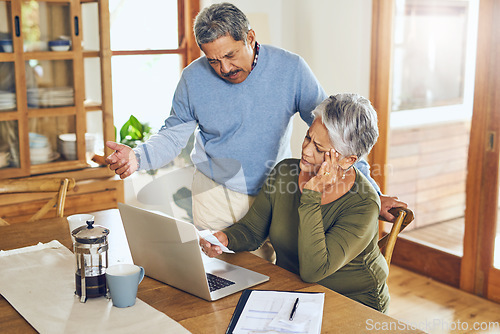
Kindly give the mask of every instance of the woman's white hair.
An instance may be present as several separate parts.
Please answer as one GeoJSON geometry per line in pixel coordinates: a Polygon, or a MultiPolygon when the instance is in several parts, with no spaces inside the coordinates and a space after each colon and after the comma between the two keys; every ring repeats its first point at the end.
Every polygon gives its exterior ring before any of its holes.
{"type": "Polygon", "coordinates": [[[330,96],[315,108],[312,113],[315,119],[321,117],[322,122],[328,130],[330,139],[335,149],[340,155],[345,156],[355,155],[360,159],[365,157],[370,151],[377,140],[378,134],[377,115],[369,100],[357,94],[347,93],[330,96]]]}

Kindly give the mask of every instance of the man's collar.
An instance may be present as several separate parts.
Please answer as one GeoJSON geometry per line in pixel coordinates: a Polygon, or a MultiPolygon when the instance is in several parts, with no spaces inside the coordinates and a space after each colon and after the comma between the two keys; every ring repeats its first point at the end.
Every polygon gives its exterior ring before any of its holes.
{"type": "Polygon", "coordinates": [[[258,56],[259,56],[260,44],[257,42],[255,42],[255,55],[251,68],[251,70],[253,70],[257,64],[258,56]]]}

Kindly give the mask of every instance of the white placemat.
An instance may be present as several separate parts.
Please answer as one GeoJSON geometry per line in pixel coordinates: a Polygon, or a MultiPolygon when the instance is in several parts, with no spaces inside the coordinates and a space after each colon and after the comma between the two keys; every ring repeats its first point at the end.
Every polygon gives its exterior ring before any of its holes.
{"type": "Polygon", "coordinates": [[[112,302],[104,297],[88,299],[86,303],[80,303],[79,298],[74,295],[75,287],[75,257],[69,250],[57,241],[9,251],[0,251],[0,293],[39,333],[191,333],[166,315],[138,299],[134,306],[126,308],[117,308],[112,306],[112,302]]]}

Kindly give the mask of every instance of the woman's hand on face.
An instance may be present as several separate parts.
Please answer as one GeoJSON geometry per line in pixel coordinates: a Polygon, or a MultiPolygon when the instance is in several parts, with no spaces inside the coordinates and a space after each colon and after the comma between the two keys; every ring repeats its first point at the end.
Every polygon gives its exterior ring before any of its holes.
{"type": "Polygon", "coordinates": [[[305,184],[304,189],[308,189],[319,192],[323,192],[326,186],[330,184],[331,185],[337,181],[338,171],[339,167],[337,163],[339,155],[334,149],[332,149],[325,153],[325,159],[320,168],[314,177],[313,177],[305,184]]]}
{"type": "MultiPolygon", "coordinates": [[[[206,240],[202,238],[201,237],[199,243],[201,247],[203,252],[208,256],[212,258],[222,254],[222,250],[221,250],[220,246],[211,244],[211,243],[206,240]]],[[[227,235],[223,232],[219,231],[213,234],[223,245],[227,247],[228,243],[227,235]]]]}

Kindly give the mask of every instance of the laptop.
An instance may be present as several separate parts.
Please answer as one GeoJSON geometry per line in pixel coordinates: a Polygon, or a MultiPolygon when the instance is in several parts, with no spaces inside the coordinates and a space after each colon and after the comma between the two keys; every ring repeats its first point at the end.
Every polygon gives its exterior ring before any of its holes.
{"type": "Polygon", "coordinates": [[[208,301],[214,301],[269,280],[268,276],[231,264],[215,258],[210,258],[203,253],[199,245],[198,231],[193,224],[169,216],[160,212],[154,212],[122,203],[118,203],[120,213],[134,263],[143,267],[147,276],[199,297],[208,301]]]}

